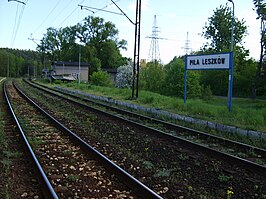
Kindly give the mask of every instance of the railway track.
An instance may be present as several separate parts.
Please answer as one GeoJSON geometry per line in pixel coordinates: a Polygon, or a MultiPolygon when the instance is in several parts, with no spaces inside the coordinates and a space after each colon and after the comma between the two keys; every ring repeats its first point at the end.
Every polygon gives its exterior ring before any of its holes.
{"type": "Polygon", "coordinates": [[[28,197],[37,199],[38,198],[45,198],[41,188],[41,185],[39,184],[34,172],[31,170],[27,170],[34,164],[30,159],[28,154],[23,146],[22,138],[18,127],[9,109],[7,102],[5,101],[2,82],[1,84],[0,93],[0,198],[23,198],[28,197]]]}
{"type": "Polygon", "coordinates": [[[159,198],[161,197],[109,160],[82,140],[75,134],[59,122],[52,117],[40,107],[32,101],[19,89],[15,90],[10,83],[8,86],[8,95],[12,102],[20,121],[22,121],[22,128],[25,129],[25,136],[33,148],[34,153],[40,163],[44,178],[50,184],[51,192],[55,192],[49,196],[47,198],[122,198],[134,198],[138,197],[151,198],[159,198]]]}
{"type": "MultiPolygon", "coordinates": [[[[188,140],[219,152],[223,152],[225,154],[230,154],[225,159],[232,156],[237,157],[231,159],[244,165],[248,168],[261,172],[266,171],[266,150],[264,149],[234,141],[228,139],[213,135],[203,132],[195,130],[171,123],[167,122],[154,118],[146,116],[129,111],[106,104],[89,99],[83,96],[79,96],[56,89],[52,89],[52,93],[66,99],[77,99],[82,102],[87,104],[87,106],[95,105],[100,108],[108,111],[118,116],[143,125],[163,131],[171,136],[177,137],[183,140],[188,140]]],[[[48,88],[40,85],[32,84],[32,85],[47,92],[51,92],[48,88]]]]}
{"type": "MultiPolygon", "coordinates": [[[[101,117],[102,111],[90,108],[86,105],[74,105],[72,100],[55,97],[50,96],[39,91],[32,89],[31,92],[43,99],[45,95],[46,100],[50,105],[44,105],[46,103],[36,97],[36,101],[45,106],[59,118],[59,120],[64,120],[70,127],[78,124],[79,133],[82,138],[92,143],[97,136],[97,140],[94,148],[104,148],[109,147],[109,151],[107,155],[121,166],[128,170],[155,190],[166,198],[170,198],[184,195],[199,194],[202,192],[197,190],[190,190],[190,184],[206,191],[208,196],[210,189],[216,184],[217,189],[226,189],[220,186],[230,187],[233,186],[234,190],[241,189],[251,190],[245,184],[246,180],[256,184],[255,187],[260,187],[260,195],[264,195],[264,180],[259,177],[265,176],[265,171],[263,166],[244,161],[240,158],[236,158],[230,155],[207,149],[205,146],[195,145],[190,141],[182,139],[177,139],[171,135],[164,133],[153,128],[142,125],[136,127],[136,123],[128,120],[121,120],[124,118],[111,116],[111,113],[101,117]],[[87,135],[90,128],[83,123],[77,123],[78,120],[87,121],[84,123],[92,123],[95,128],[102,129],[99,135],[93,134],[87,135]],[[109,145],[118,145],[112,147],[121,150],[118,155],[114,153],[109,145]],[[177,180],[179,179],[192,182],[187,182],[181,186],[177,180]],[[50,103],[59,103],[61,101],[61,107],[54,107],[50,103]],[[77,115],[76,118],[68,116],[69,112],[62,110],[66,109],[71,111],[70,115],[77,115]],[[252,171],[251,177],[249,172],[240,168],[242,167],[247,168],[252,171]],[[177,191],[172,189],[177,185],[181,188],[177,191]],[[90,118],[89,114],[98,115],[94,118],[90,118]],[[99,122],[98,120],[104,120],[104,122],[99,122]],[[188,178],[194,176],[193,180],[188,178]],[[231,185],[237,182],[238,185],[231,185]],[[203,174],[207,172],[209,176],[203,174]],[[178,179],[173,180],[174,176],[178,179]],[[142,173],[151,173],[145,175],[142,173]],[[115,129],[113,133],[112,127],[115,129]],[[204,178],[204,182],[200,181],[204,178]]],[[[217,196],[219,191],[216,190],[213,194],[217,196]]],[[[239,190],[238,197],[242,196],[239,190]]],[[[28,86],[25,90],[31,90],[28,86]]]]}

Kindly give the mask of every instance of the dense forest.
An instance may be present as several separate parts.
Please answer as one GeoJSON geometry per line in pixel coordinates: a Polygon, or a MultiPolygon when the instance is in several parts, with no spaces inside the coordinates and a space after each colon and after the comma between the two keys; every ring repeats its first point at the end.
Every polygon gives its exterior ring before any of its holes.
{"type": "MultiPolygon", "coordinates": [[[[51,61],[78,61],[80,53],[81,55],[81,61],[90,62],[90,76],[94,72],[101,71],[101,68],[118,68],[125,65],[131,59],[123,57],[120,53],[120,49],[126,49],[127,41],[118,39],[118,31],[112,22],[105,22],[103,18],[89,16],[83,20],[83,22],[73,26],[58,29],[52,28],[48,28],[36,50],[38,51],[21,50],[4,48],[0,49],[0,76],[19,77],[29,74],[31,76],[35,74],[40,76],[43,68],[50,66],[51,61]]],[[[248,34],[244,19],[240,20],[235,17],[234,36],[234,82],[233,95],[243,97],[266,97],[266,60],[263,59],[266,47],[265,29],[261,30],[261,53],[259,62],[249,57],[249,50],[244,48],[243,43],[244,38],[248,34]]],[[[162,65],[159,60],[147,63],[146,67],[142,68],[140,72],[140,87],[143,89],[171,96],[183,97],[183,84],[184,75],[185,55],[180,57],[175,57],[168,64],[162,65]]],[[[199,51],[191,53],[194,54],[207,54],[221,52],[229,52],[231,43],[231,33],[232,9],[227,5],[216,8],[203,29],[202,36],[208,40],[199,51]]],[[[228,89],[228,71],[219,71],[188,71],[188,97],[207,97],[213,94],[216,95],[226,96],[228,89]]],[[[258,20],[261,20],[263,26],[266,16],[266,3],[261,0],[254,0],[254,5],[258,15],[258,20]]],[[[128,74],[126,78],[131,78],[128,74]]]]}
{"type": "Polygon", "coordinates": [[[35,51],[27,50],[12,49],[4,48],[0,48],[0,76],[16,77],[20,77],[28,74],[33,76],[35,74],[41,74],[41,71],[43,67],[43,61],[41,60],[41,56],[39,52],[35,51]]]}

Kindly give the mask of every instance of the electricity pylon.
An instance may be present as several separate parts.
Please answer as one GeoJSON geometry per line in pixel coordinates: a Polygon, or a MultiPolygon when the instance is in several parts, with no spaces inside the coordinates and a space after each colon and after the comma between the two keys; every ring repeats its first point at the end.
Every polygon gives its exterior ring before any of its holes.
{"type": "Polygon", "coordinates": [[[182,47],[185,51],[186,56],[187,55],[191,52],[190,43],[190,42],[188,34],[189,34],[187,31],[187,36],[185,41],[185,45],[186,46],[182,47]]]}
{"type": "Polygon", "coordinates": [[[149,50],[148,61],[153,62],[160,62],[160,54],[158,41],[159,39],[163,39],[158,36],[159,31],[159,27],[157,26],[157,22],[156,15],[154,15],[154,20],[152,28],[152,34],[153,35],[149,36],[146,37],[151,39],[150,49],[149,50]]]}

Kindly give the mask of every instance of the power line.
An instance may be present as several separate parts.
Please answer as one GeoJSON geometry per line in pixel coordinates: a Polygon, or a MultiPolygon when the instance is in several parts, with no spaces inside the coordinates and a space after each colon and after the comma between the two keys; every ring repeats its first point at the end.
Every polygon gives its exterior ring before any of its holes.
{"type": "MultiPolygon", "coordinates": [[[[63,20],[57,27],[57,28],[61,26],[74,12],[79,8],[77,7],[63,20]]],[[[83,0],[78,4],[82,4],[85,0],[83,0]]]]}
{"type": "Polygon", "coordinates": [[[120,11],[134,26],[135,24],[126,14],[113,0],[111,0],[112,2],[120,11]]]}
{"type": "Polygon", "coordinates": [[[26,3],[22,1],[16,0],[8,0],[8,2],[13,1],[24,4],[25,6],[26,4],[26,3]]]}
{"type": "Polygon", "coordinates": [[[36,31],[39,30],[41,26],[45,23],[48,18],[53,12],[54,11],[61,1],[62,0],[59,0],[57,3],[45,18],[42,22],[33,32],[34,33],[38,32],[36,31]]]}
{"type": "Polygon", "coordinates": [[[73,0],[71,0],[60,10],[62,11],[58,12],[59,13],[55,16],[57,17],[54,17],[54,18],[51,22],[50,24],[52,24],[55,20],[59,18],[59,17],[67,8],[71,3],[73,0]]]}
{"type": "Polygon", "coordinates": [[[92,10],[107,12],[108,13],[120,15],[124,15],[122,13],[112,12],[114,11],[105,10],[101,8],[89,7],[91,6],[77,5],[81,7],[81,9],[84,9],[89,11],[93,13],[94,15],[95,13],[96,12],[92,10]]]}
{"type": "Polygon", "coordinates": [[[28,0],[27,0],[24,2],[16,0],[10,0],[13,1],[23,4],[22,6],[19,6],[20,4],[17,5],[16,15],[15,17],[15,21],[13,29],[12,37],[11,42],[11,49],[13,46],[17,35],[17,31],[18,32],[22,17],[24,12],[25,6],[27,4],[28,0]],[[20,12],[18,17],[18,15],[19,9],[20,7],[20,12]]]}

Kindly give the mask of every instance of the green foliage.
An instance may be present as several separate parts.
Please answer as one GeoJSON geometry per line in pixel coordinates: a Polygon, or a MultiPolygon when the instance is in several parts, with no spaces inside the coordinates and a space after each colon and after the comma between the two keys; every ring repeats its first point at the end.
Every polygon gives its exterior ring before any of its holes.
{"type": "Polygon", "coordinates": [[[133,71],[132,67],[129,62],[127,65],[120,66],[117,70],[116,81],[116,87],[121,88],[131,88],[132,84],[133,71]]]}
{"type": "Polygon", "coordinates": [[[117,67],[122,65],[125,64],[125,59],[122,58],[122,55],[121,55],[117,45],[114,41],[110,40],[100,44],[99,47],[98,57],[101,61],[102,67],[105,68],[117,68],[117,67]]]}
{"type": "Polygon", "coordinates": [[[265,87],[266,83],[266,65],[264,61],[263,60],[263,56],[265,56],[266,40],[265,19],[266,21],[266,1],[264,0],[253,0],[257,14],[258,15],[257,19],[260,19],[261,28],[260,49],[260,60],[257,66],[256,82],[255,86],[256,85],[258,91],[258,95],[264,96],[266,95],[266,91],[265,87]]]}
{"type": "Polygon", "coordinates": [[[165,74],[163,68],[163,66],[157,62],[153,63],[154,62],[149,62],[145,68],[141,70],[140,76],[140,80],[141,86],[143,89],[148,90],[154,92],[160,93],[162,89],[162,85],[164,78],[165,74]]]}
{"type": "Polygon", "coordinates": [[[171,175],[172,169],[167,169],[163,168],[163,169],[156,171],[158,172],[154,174],[154,177],[169,177],[171,175]]]}
{"type": "Polygon", "coordinates": [[[211,100],[212,98],[212,91],[210,86],[209,85],[205,87],[202,87],[201,94],[201,98],[204,100],[211,100]]]}
{"type": "MultiPolygon", "coordinates": [[[[147,64],[146,68],[143,69],[140,74],[141,76],[140,80],[142,89],[150,91],[165,95],[183,97],[184,83],[184,61],[180,58],[175,57],[169,64],[163,66],[158,63],[153,63],[151,62],[147,64]]],[[[187,82],[188,97],[194,98],[200,96],[201,94],[200,77],[199,73],[193,71],[189,71],[187,82]]]]}
{"type": "Polygon", "coordinates": [[[98,86],[111,86],[112,84],[112,82],[111,81],[108,73],[104,71],[97,71],[99,72],[94,72],[91,77],[90,82],[92,84],[98,86]]]}
{"type": "Polygon", "coordinates": [[[185,94],[183,93],[184,87],[184,62],[182,59],[175,57],[170,63],[164,66],[165,74],[166,72],[165,78],[163,82],[163,87],[162,94],[170,96],[176,96],[181,97],[185,94]]]}
{"type": "Polygon", "coordinates": [[[50,60],[54,61],[57,60],[65,60],[78,61],[79,53],[81,53],[81,61],[89,62],[91,66],[90,74],[97,71],[102,67],[107,68],[115,68],[126,63],[126,60],[122,56],[119,49],[125,49],[127,42],[124,40],[119,41],[117,37],[118,35],[118,31],[113,23],[109,22],[105,22],[103,18],[89,16],[82,21],[82,23],[79,23],[73,26],[62,28],[57,29],[53,28],[48,28],[46,33],[41,41],[40,45],[38,46],[38,50],[48,56],[50,60]]]}
{"type": "Polygon", "coordinates": [[[33,76],[34,72],[38,75],[41,73],[41,63],[40,54],[37,52],[32,51],[28,50],[21,50],[4,48],[0,48],[0,74],[3,76],[16,77],[20,77],[24,75],[29,73],[30,76],[33,76]]]}
{"type": "Polygon", "coordinates": [[[224,174],[218,176],[218,180],[222,183],[228,182],[228,181],[232,180],[233,177],[232,176],[222,175],[224,174]]]}
{"type": "MultiPolygon", "coordinates": [[[[204,28],[203,36],[208,40],[211,40],[208,50],[212,50],[216,52],[228,51],[230,49],[231,41],[231,33],[232,25],[231,27],[232,17],[232,12],[228,6],[221,6],[215,10],[213,15],[209,19],[209,24],[207,24],[204,28]]],[[[240,22],[235,16],[234,29],[234,41],[235,45],[240,44],[247,33],[247,27],[243,24],[246,22],[242,19],[240,22]]]]}
{"type": "Polygon", "coordinates": [[[200,76],[198,72],[192,71],[188,71],[187,88],[187,96],[191,98],[196,98],[201,96],[201,91],[200,80],[200,76]]]}
{"type": "MultiPolygon", "coordinates": [[[[227,106],[227,98],[213,96],[211,100],[192,99],[188,99],[185,106],[182,98],[171,97],[162,95],[148,91],[141,90],[138,100],[130,101],[130,103],[134,103],[148,107],[155,107],[159,109],[166,110],[175,113],[183,115],[188,115],[192,117],[202,119],[227,125],[230,125],[245,129],[251,129],[257,131],[266,132],[266,104],[264,100],[259,100],[245,99],[237,98],[233,99],[233,108],[232,112],[229,112],[227,106]]],[[[100,86],[90,85],[83,91],[93,94],[103,96],[114,99],[118,100],[127,101],[131,98],[131,90],[127,89],[123,89],[111,87],[104,87],[100,86]]],[[[72,83],[73,88],[79,89],[78,84],[72,83]]],[[[237,137],[236,139],[238,140],[241,138],[237,137]]],[[[259,144],[259,140],[255,142],[259,144]]]]}
{"type": "MultiPolygon", "coordinates": [[[[234,82],[233,95],[243,97],[252,96],[252,92],[254,93],[254,87],[256,80],[256,70],[257,64],[254,60],[246,58],[249,56],[249,51],[245,49],[242,44],[243,39],[247,34],[247,28],[244,19],[239,20],[235,17],[234,30],[234,82]]],[[[203,36],[210,41],[202,49],[201,53],[207,53],[205,54],[220,52],[226,52],[230,51],[231,41],[231,32],[232,12],[230,8],[226,5],[227,6],[221,6],[215,10],[212,16],[208,19],[208,23],[203,29],[203,36]]],[[[228,71],[202,71],[201,74],[200,82],[203,87],[210,85],[211,90],[214,95],[226,96],[228,91],[228,71]]]]}

